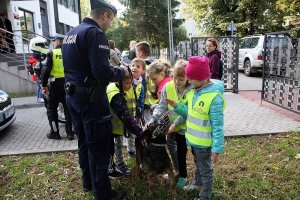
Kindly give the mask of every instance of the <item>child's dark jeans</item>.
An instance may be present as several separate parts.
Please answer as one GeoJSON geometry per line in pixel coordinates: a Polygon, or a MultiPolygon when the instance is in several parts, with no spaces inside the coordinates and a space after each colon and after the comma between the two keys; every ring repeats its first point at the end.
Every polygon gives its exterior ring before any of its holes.
{"type": "Polygon", "coordinates": [[[212,192],[213,174],[213,169],[211,157],[211,148],[200,148],[192,147],[192,149],[194,157],[194,161],[196,165],[196,170],[195,177],[196,185],[201,186],[202,186],[202,188],[200,194],[199,193],[200,200],[204,200],[211,199],[212,192]]]}

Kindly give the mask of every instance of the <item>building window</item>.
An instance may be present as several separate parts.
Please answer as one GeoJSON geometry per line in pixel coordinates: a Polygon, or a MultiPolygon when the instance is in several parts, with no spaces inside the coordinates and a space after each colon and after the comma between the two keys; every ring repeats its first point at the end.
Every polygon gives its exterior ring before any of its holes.
{"type": "Polygon", "coordinates": [[[46,9],[41,7],[40,9],[41,15],[47,16],[45,15],[47,15],[46,10],[46,9]]]}
{"type": "Polygon", "coordinates": [[[75,0],[68,0],[68,3],[69,7],[68,8],[75,12],[76,12],[75,4],[75,0]]]}
{"type": "Polygon", "coordinates": [[[62,0],[62,4],[66,7],[68,8],[68,0],[62,0]]]}
{"type": "Polygon", "coordinates": [[[64,24],[63,23],[59,23],[59,30],[57,32],[60,34],[64,34],[64,24]]]}
{"type": "Polygon", "coordinates": [[[77,13],[78,11],[78,7],[77,9],[78,3],[78,1],[76,0],[57,0],[58,4],[60,4],[71,10],[72,10],[72,11],[77,13]]]}
{"type": "Polygon", "coordinates": [[[20,24],[22,32],[22,37],[29,39],[32,39],[34,37],[35,31],[34,26],[34,22],[33,13],[20,9],[19,10],[20,24]]]}

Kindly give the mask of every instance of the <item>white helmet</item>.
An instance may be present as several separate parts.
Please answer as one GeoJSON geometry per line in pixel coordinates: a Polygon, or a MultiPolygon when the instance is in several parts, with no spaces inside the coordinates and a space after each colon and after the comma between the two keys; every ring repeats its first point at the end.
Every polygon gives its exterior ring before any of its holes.
{"type": "Polygon", "coordinates": [[[31,51],[36,51],[42,53],[46,53],[48,50],[48,44],[46,39],[42,37],[36,37],[32,39],[31,38],[29,46],[31,51]]]}

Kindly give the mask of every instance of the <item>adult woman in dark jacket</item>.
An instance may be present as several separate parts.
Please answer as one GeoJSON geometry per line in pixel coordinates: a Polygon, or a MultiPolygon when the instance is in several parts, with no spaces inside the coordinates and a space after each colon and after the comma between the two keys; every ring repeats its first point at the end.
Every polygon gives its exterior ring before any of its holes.
{"type": "Polygon", "coordinates": [[[221,53],[218,49],[217,51],[217,40],[214,38],[208,38],[206,42],[206,48],[208,53],[207,55],[209,59],[209,65],[211,73],[211,78],[214,79],[220,79],[219,73],[223,73],[221,72],[219,72],[220,66],[221,53]]]}

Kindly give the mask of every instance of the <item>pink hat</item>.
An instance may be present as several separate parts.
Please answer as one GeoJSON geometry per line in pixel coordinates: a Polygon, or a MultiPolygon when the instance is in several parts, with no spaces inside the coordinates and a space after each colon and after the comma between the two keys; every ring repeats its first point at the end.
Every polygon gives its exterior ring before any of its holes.
{"type": "Polygon", "coordinates": [[[205,56],[193,56],[189,58],[189,61],[186,67],[185,72],[187,78],[193,80],[205,80],[209,79],[211,75],[209,65],[209,59],[205,56]]]}

